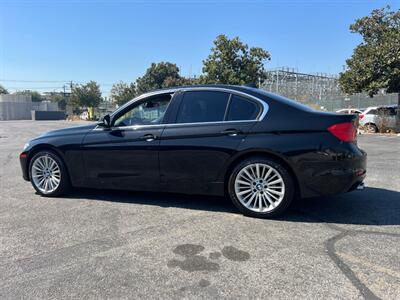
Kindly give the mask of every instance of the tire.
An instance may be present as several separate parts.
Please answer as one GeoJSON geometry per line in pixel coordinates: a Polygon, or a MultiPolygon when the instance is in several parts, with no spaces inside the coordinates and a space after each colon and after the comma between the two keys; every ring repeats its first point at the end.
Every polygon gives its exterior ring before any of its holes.
{"type": "Polygon", "coordinates": [[[70,188],[70,180],[64,163],[58,155],[51,151],[46,150],[36,153],[30,161],[29,166],[29,177],[32,185],[41,196],[50,197],[58,196],[66,193],[70,188]]]}
{"type": "Polygon", "coordinates": [[[262,218],[271,218],[280,215],[287,210],[293,199],[295,194],[295,187],[293,179],[288,170],[280,163],[270,158],[264,157],[253,157],[244,160],[235,166],[230,176],[228,184],[228,192],[233,203],[238,209],[242,213],[247,216],[262,218]]]}
{"type": "Polygon", "coordinates": [[[377,133],[378,131],[378,129],[376,125],[371,123],[367,124],[366,123],[365,128],[368,133],[377,133]]]}

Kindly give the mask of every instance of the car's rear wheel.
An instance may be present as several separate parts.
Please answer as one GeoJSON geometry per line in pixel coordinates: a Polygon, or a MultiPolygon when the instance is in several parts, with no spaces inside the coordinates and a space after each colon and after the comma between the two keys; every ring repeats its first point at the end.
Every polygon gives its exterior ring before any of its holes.
{"type": "Polygon", "coordinates": [[[31,159],[29,167],[30,180],[32,184],[35,189],[40,195],[50,197],[57,196],[66,192],[70,187],[68,175],[64,164],[62,160],[54,153],[50,151],[40,151],[31,159]]]}
{"type": "Polygon", "coordinates": [[[371,123],[367,124],[366,123],[365,128],[368,133],[377,133],[378,131],[378,129],[376,125],[371,123]]]}
{"type": "Polygon", "coordinates": [[[244,214],[249,216],[265,218],[277,216],[285,211],[289,206],[294,196],[294,187],[293,178],[285,167],[281,164],[273,159],[261,157],[255,157],[244,160],[234,168],[229,181],[228,190],[231,198],[236,207],[244,214]]]}

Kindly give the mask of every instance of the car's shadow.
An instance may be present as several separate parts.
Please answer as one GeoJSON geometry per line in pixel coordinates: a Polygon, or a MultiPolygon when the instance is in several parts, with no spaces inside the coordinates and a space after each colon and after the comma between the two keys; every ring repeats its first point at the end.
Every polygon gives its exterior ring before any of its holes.
{"type": "MultiPolygon", "coordinates": [[[[378,188],[366,188],[362,191],[357,191],[330,197],[322,197],[297,200],[285,214],[276,220],[298,222],[321,222],[343,224],[372,225],[400,225],[400,192],[378,188]]],[[[213,211],[232,213],[239,213],[228,198],[204,196],[194,196],[160,193],[127,192],[123,191],[98,190],[86,189],[75,189],[67,198],[75,199],[80,198],[96,200],[148,205],[153,205],[161,207],[176,207],[196,210],[213,211]]]]}

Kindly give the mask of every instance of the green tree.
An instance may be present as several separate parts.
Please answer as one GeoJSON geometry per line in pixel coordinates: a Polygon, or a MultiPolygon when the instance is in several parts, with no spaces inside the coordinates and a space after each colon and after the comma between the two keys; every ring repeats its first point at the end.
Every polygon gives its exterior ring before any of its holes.
{"type": "Polygon", "coordinates": [[[270,56],[269,52],[261,48],[255,47],[250,48],[237,37],[230,39],[225,35],[219,35],[214,42],[214,47],[211,48],[211,53],[206,60],[203,61],[203,69],[204,75],[201,76],[201,81],[205,83],[222,84],[235,84],[239,85],[252,83],[259,84],[265,79],[265,75],[264,60],[270,60],[270,56]]]}
{"type": "Polygon", "coordinates": [[[110,97],[113,103],[118,105],[120,106],[132,99],[136,96],[136,87],[134,83],[127,84],[127,83],[120,81],[112,86],[110,97]]]}
{"type": "MultiPolygon", "coordinates": [[[[358,19],[350,27],[350,32],[360,34],[364,40],[354,49],[353,55],[346,61],[347,65],[347,70],[340,74],[339,81],[341,88],[347,93],[351,94],[365,91],[372,97],[381,89],[385,89],[389,93],[393,92],[398,94],[398,102],[400,106],[400,10],[395,11],[391,11],[389,6],[385,8],[373,10],[370,15],[358,19]]],[[[396,123],[397,131],[400,132],[400,110],[398,110],[396,123]]]]}
{"type": "Polygon", "coordinates": [[[147,69],[145,74],[141,77],[137,79],[136,84],[136,88],[138,95],[152,90],[174,86],[182,85],[183,79],[179,74],[179,69],[177,65],[169,62],[161,62],[159,63],[152,63],[150,67],[147,69]]]}
{"type": "Polygon", "coordinates": [[[73,85],[71,93],[71,102],[74,107],[91,107],[95,108],[101,103],[102,99],[100,88],[98,84],[94,81],[87,82],[89,83],[78,85],[73,85]]]}
{"type": "Polygon", "coordinates": [[[68,96],[65,95],[61,93],[60,93],[55,92],[50,94],[49,99],[50,101],[58,103],[58,105],[61,110],[65,110],[67,105],[68,100],[68,96]]]}
{"type": "Polygon", "coordinates": [[[24,95],[31,96],[32,101],[35,102],[39,102],[43,100],[43,99],[40,93],[36,91],[28,90],[24,90],[22,91],[18,91],[13,94],[20,95],[24,95]]]}
{"type": "Polygon", "coordinates": [[[0,94],[8,94],[8,90],[4,87],[1,85],[0,86],[0,94]]]}

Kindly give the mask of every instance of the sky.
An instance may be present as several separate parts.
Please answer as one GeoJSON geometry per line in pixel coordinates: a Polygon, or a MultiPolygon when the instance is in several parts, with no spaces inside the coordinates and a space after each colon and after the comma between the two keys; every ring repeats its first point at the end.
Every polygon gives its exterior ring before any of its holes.
{"type": "Polygon", "coordinates": [[[209,54],[215,38],[222,33],[231,38],[239,36],[242,41],[252,46],[262,47],[271,54],[271,61],[266,62],[266,68],[289,67],[304,73],[320,73],[337,74],[342,71],[345,62],[361,39],[357,34],[350,33],[349,26],[355,19],[367,15],[374,9],[389,5],[394,9],[400,9],[400,1],[300,1],[214,0],[171,1],[99,0],[78,1],[24,0],[0,0],[0,84],[12,91],[24,89],[34,89],[41,92],[46,91],[61,90],[63,85],[70,81],[81,83],[94,80],[100,84],[104,96],[108,94],[113,83],[120,81],[130,82],[142,75],[152,62],[168,61],[178,64],[183,76],[201,74],[202,62],[209,54]]]}

